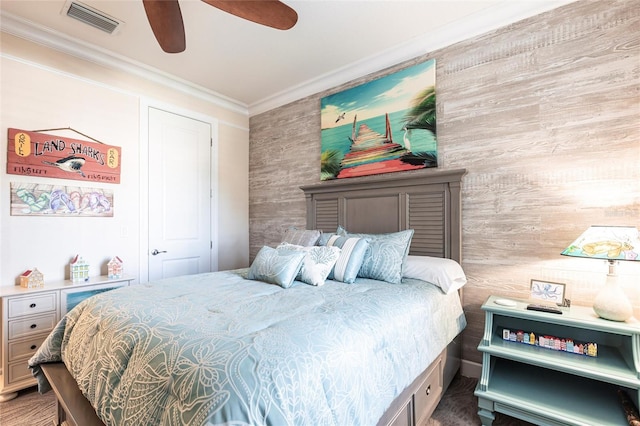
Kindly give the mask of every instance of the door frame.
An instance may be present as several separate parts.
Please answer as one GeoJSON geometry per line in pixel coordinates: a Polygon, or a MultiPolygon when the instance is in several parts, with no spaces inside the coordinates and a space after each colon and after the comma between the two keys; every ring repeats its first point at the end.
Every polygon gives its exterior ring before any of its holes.
{"type": "Polygon", "coordinates": [[[146,283],[149,279],[149,222],[148,218],[149,212],[149,169],[148,165],[149,151],[149,109],[152,108],[204,122],[211,126],[211,135],[212,139],[210,165],[210,186],[211,190],[210,205],[210,226],[211,232],[210,239],[212,246],[210,253],[210,262],[212,271],[218,270],[218,169],[218,119],[207,115],[151,99],[141,98],[139,107],[140,113],[140,133],[139,137],[140,145],[139,149],[140,157],[139,171],[140,191],[140,232],[139,239],[140,243],[139,260],[139,283],[146,283]]]}

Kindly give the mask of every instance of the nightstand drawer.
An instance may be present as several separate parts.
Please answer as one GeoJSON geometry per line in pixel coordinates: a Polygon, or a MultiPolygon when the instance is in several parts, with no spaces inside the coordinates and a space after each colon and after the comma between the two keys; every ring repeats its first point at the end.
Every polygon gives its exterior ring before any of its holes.
{"type": "Polygon", "coordinates": [[[25,380],[26,379],[33,378],[31,371],[28,367],[27,359],[23,360],[24,361],[14,363],[10,363],[8,367],[8,382],[9,384],[25,380]]]}
{"type": "Polygon", "coordinates": [[[57,322],[57,317],[56,313],[49,313],[51,314],[9,321],[8,328],[8,339],[10,340],[23,337],[50,332],[53,329],[57,322]]]}
{"type": "Polygon", "coordinates": [[[43,334],[26,340],[10,341],[8,345],[8,361],[11,362],[20,359],[24,358],[28,359],[34,354],[46,338],[48,334],[43,334]]]}
{"type": "Polygon", "coordinates": [[[442,391],[441,365],[442,359],[441,357],[433,368],[431,372],[422,383],[414,395],[414,410],[416,422],[415,425],[421,425],[425,424],[427,420],[434,410],[442,391]]]}
{"type": "Polygon", "coordinates": [[[53,311],[57,310],[57,292],[52,292],[50,293],[42,293],[40,294],[22,298],[11,298],[8,302],[8,319],[29,315],[53,311]]]}

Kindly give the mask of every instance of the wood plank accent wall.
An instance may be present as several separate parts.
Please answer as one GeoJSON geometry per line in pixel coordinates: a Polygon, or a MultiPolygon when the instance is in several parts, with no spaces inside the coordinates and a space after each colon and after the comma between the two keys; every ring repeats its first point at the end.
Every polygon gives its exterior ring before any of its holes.
{"type": "MultiPolygon", "coordinates": [[[[531,278],[567,283],[567,294],[575,304],[589,305],[605,279],[606,267],[598,261],[564,258],[558,254],[591,224],[640,225],[640,11],[635,0],[579,1],[437,51],[256,116],[250,119],[250,242],[251,260],[262,245],[276,245],[287,226],[305,227],[305,198],[299,187],[320,182],[320,98],[423,61],[437,58],[436,83],[439,169],[467,168],[462,184],[463,234],[463,266],[468,276],[464,304],[469,325],[464,333],[463,359],[481,363],[481,357],[476,348],[482,334],[484,318],[480,306],[490,294],[527,298],[531,278]]],[[[634,304],[636,317],[640,319],[640,265],[625,261],[620,267],[624,288],[634,304]]]]}

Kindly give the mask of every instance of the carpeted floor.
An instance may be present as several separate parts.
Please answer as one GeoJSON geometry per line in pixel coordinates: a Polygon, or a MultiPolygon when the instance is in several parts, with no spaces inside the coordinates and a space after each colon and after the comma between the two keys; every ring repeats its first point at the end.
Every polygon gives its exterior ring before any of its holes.
{"type": "MultiPolygon", "coordinates": [[[[17,398],[4,403],[0,403],[0,426],[51,426],[56,418],[56,410],[55,399],[53,391],[41,396],[34,387],[20,392],[17,398]]],[[[473,394],[477,381],[474,379],[460,376],[455,379],[440,403],[434,414],[426,426],[477,426],[481,424],[477,416],[477,399],[473,394]]],[[[526,426],[530,424],[497,413],[493,426],[526,426]]]]}
{"type": "MultiPolygon", "coordinates": [[[[477,379],[460,376],[457,376],[443,397],[435,411],[426,426],[480,426],[481,422],[477,415],[477,397],[474,396],[474,391],[477,383],[477,379]]],[[[522,421],[496,412],[496,418],[492,426],[534,426],[530,423],[522,421]]]]}
{"type": "Polygon", "coordinates": [[[41,396],[38,392],[35,387],[19,391],[19,396],[12,400],[6,402],[0,403],[0,425],[5,426],[52,426],[57,419],[57,412],[55,396],[53,391],[41,396]]]}

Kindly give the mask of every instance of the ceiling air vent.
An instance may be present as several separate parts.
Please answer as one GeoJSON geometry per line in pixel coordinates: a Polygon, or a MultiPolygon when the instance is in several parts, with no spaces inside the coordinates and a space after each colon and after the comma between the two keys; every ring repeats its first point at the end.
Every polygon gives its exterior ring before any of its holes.
{"type": "Polygon", "coordinates": [[[62,12],[68,16],[71,17],[110,34],[114,34],[123,23],[123,22],[116,19],[94,8],[76,1],[67,1],[62,12]]]}

